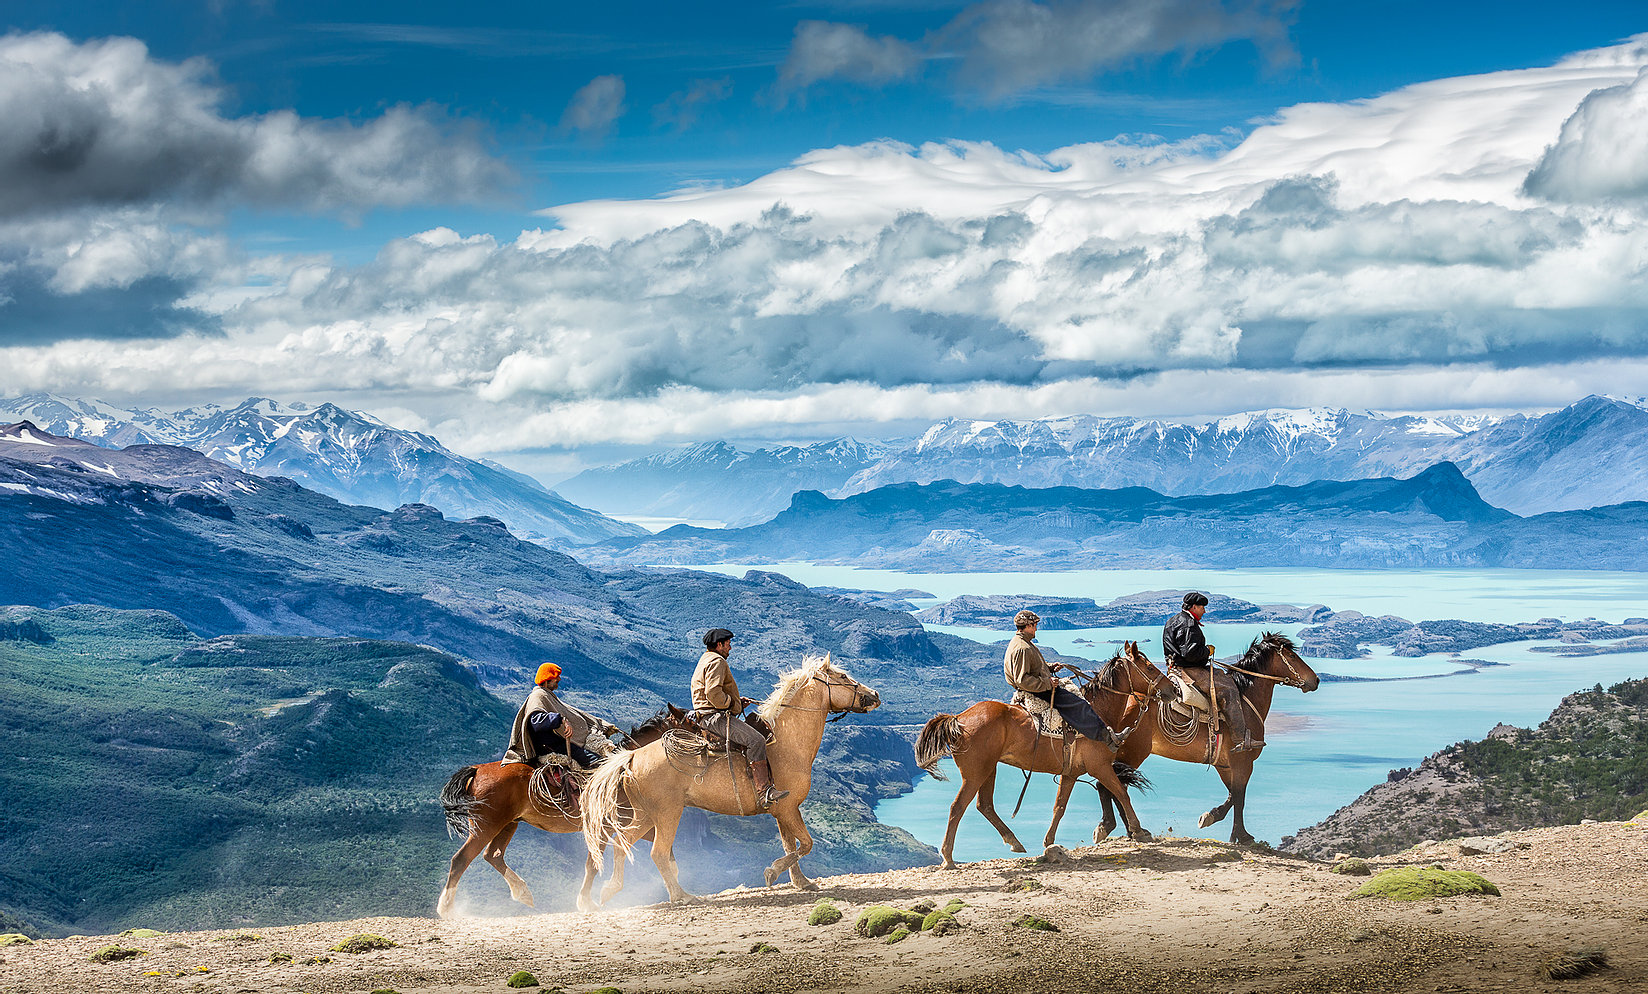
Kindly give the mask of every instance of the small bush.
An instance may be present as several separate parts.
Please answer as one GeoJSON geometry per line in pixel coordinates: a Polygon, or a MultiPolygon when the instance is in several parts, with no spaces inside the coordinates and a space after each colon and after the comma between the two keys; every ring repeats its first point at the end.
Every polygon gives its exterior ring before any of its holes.
{"type": "Polygon", "coordinates": [[[121,937],[126,937],[142,939],[159,937],[168,934],[162,931],[146,928],[133,928],[125,930],[120,933],[121,937]]]}
{"type": "Polygon", "coordinates": [[[886,944],[894,944],[902,941],[912,933],[910,928],[904,923],[899,923],[892,931],[888,933],[884,940],[886,944]]]}
{"type": "Polygon", "coordinates": [[[370,951],[397,947],[398,943],[378,935],[363,933],[351,936],[341,941],[336,945],[331,947],[331,951],[355,954],[364,953],[370,951]]]}
{"type": "Polygon", "coordinates": [[[33,945],[35,940],[24,934],[20,933],[5,933],[0,935],[0,947],[5,947],[15,945],[33,945]]]}
{"type": "Polygon", "coordinates": [[[1567,951],[1547,957],[1541,964],[1540,971],[1542,975],[1551,980],[1577,979],[1600,971],[1609,967],[1605,952],[1599,948],[1592,947],[1567,951]]]}
{"type": "Polygon", "coordinates": [[[907,929],[918,928],[925,916],[914,912],[909,912],[886,905],[874,905],[863,910],[855,924],[855,930],[858,935],[868,938],[883,937],[902,924],[907,929]]]}
{"type": "Polygon", "coordinates": [[[821,902],[813,907],[808,918],[808,924],[816,926],[834,924],[842,920],[843,914],[840,909],[831,903],[821,902]]]}
{"type": "Polygon", "coordinates": [[[506,986],[512,988],[519,988],[540,986],[540,982],[532,973],[523,970],[513,973],[505,982],[506,986]]]}
{"type": "Polygon", "coordinates": [[[936,909],[936,903],[930,899],[923,899],[913,904],[909,909],[910,911],[918,914],[925,915],[936,909]]]}
{"type": "Polygon", "coordinates": [[[257,934],[248,932],[237,932],[214,937],[212,941],[238,943],[251,943],[263,941],[263,937],[257,934]]]}
{"type": "Polygon", "coordinates": [[[1336,874],[1355,876],[1370,876],[1372,872],[1372,867],[1367,860],[1353,857],[1344,860],[1332,866],[1329,871],[1336,874]]]}
{"type": "Polygon", "coordinates": [[[284,952],[275,952],[269,956],[268,963],[272,965],[294,962],[294,955],[284,952]]]}
{"type": "Polygon", "coordinates": [[[111,945],[102,948],[91,955],[90,961],[101,964],[114,962],[147,955],[146,951],[139,949],[111,945]]]}
{"type": "Polygon", "coordinates": [[[1376,896],[1399,901],[1412,901],[1477,893],[1497,896],[1501,893],[1496,886],[1478,874],[1467,871],[1452,871],[1429,868],[1406,867],[1387,870],[1374,876],[1350,897],[1355,898],[1376,896]]]}
{"type": "Polygon", "coordinates": [[[934,910],[926,915],[921,923],[920,930],[926,932],[933,932],[940,935],[944,934],[958,924],[954,914],[945,910],[934,910]]]}
{"type": "Polygon", "coordinates": [[[1060,932],[1059,928],[1051,923],[1034,915],[1026,914],[1013,922],[1013,926],[1027,929],[1041,931],[1060,932]]]}
{"type": "Polygon", "coordinates": [[[775,953],[779,951],[777,947],[771,945],[764,942],[757,942],[750,947],[750,954],[756,954],[775,953]]]}

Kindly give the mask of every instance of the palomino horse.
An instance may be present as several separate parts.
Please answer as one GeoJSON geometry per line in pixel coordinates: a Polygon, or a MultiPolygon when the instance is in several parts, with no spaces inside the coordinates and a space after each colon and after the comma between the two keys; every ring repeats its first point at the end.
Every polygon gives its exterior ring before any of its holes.
{"type": "MultiPolygon", "coordinates": [[[[532,908],[536,904],[526,882],[504,862],[504,854],[518,826],[523,822],[548,832],[566,834],[583,830],[579,811],[566,812],[534,802],[529,785],[535,767],[521,763],[504,765],[497,761],[463,767],[454,772],[440,795],[450,833],[467,839],[452,858],[437,909],[442,918],[450,917],[459,880],[473,860],[484,852],[486,861],[506,879],[513,899],[532,908]]],[[[657,740],[673,724],[667,708],[629,732],[630,740],[642,744],[657,740]]],[[[576,901],[579,911],[594,910],[588,894],[599,867],[593,860],[586,860],[585,875],[576,901]]]]}
{"type": "MultiPolygon", "coordinates": [[[[915,750],[917,764],[938,779],[948,779],[935,768],[940,759],[952,755],[962,777],[962,785],[950,807],[948,825],[941,851],[943,869],[955,868],[952,851],[958,824],[969,802],[976,797],[978,810],[990,821],[1013,852],[1025,852],[1024,847],[996,812],[992,801],[998,764],[1005,763],[1027,771],[1063,774],[1058,803],[1061,812],[1072,784],[1083,774],[1090,775],[1119,798],[1132,838],[1147,841],[1153,837],[1140,826],[1123,785],[1149,786],[1132,768],[1123,765],[1106,745],[1077,734],[1067,756],[1063,739],[1040,735],[1027,710],[989,699],[972,705],[959,715],[940,714],[929,720],[920,734],[915,750]]],[[[1057,820],[1044,836],[1044,848],[1054,842],[1057,820]]]]}
{"type": "MultiPolygon", "coordinates": [[[[731,815],[762,815],[752,779],[740,757],[704,762],[693,755],[672,754],[667,738],[609,758],[590,781],[583,799],[583,827],[592,865],[599,865],[609,840],[618,848],[613,874],[600,895],[603,905],[622,888],[625,861],[636,842],[653,833],[652,857],[674,903],[693,898],[680,885],[672,846],[685,806],[731,815]]],[[[785,853],[764,871],[768,887],[787,869],[797,890],[817,887],[801,871],[798,860],[812,849],[813,841],[798,811],[811,787],[812,767],[822,740],[827,714],[843,712],[865,713],[881,705],[879,694],[855,681],[826,657],[808,657],[798,669],[785,673],[758,712],[774,729],[767,751],[775,786],[790,792],[767,811],[776,819],[785,853]]]]}
{"type": "MultiPolygon", "coordinates": [[[[1243,824],[1246,789],[1256,760],[1263,749],[1232,754],[1228,737],[1220,736],[1217,750],[1209,755],[1209,732],[1205,717],[1199,717],[1189,729],[1181,729],[1164,722],[1164,709],[1153,698],[1166,678],[1133,643],[1126,643],[1122,652],[1085,689],[1088,701],[1106,721],[1119,728],[1135,727],[1118,756],[1119,761],[1137,766],[1152,754],[1189,763],[1214,765],[1229,792],[1224,802],[1200,816],[1198,827],[1204,828],[1216,823],[1234,809],[1231,842],[1244,844],[1254,841],[1243,824]]],[[[1255,639],[1234,667],[1251,734],[1261,739],[1277,683],[1311,692],[1319,688],[1319,676],[1298,654],[1294,642],[1283,634],[1268,632],[1255,639]]],[[[1110,797],[1100,790],[1105,819],[1100,827],[1108,834],[1116,825],[1110,797]]]]}

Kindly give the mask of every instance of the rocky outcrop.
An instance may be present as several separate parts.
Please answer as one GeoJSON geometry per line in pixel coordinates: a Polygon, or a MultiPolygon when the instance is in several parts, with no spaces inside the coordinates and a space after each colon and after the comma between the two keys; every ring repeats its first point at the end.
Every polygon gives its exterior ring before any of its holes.
{"type": "Polygon", "coordinates": [[[1387,780],[1320,822],[1282,840],[1281,849],[1326,860],[1341,852],[1370,856],[1400,851],[1423,840],[1485,835],[1509,830],[1577,823],[1583,819],[1612,820],[1627,818],[1648,804],[1648,680],[1637,680],[1569,695],[1536,730],[1497,725],[1484,740],[1457,743],[1425,759],[1418,768],[1393,770],[1387,780]]]}

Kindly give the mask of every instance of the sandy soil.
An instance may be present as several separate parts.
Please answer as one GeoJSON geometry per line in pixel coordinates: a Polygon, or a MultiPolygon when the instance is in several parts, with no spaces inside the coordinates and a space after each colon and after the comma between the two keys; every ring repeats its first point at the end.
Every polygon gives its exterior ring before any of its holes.
{"type": "MultiPolygon", "coordinates": [[[[1609,823],[1512,833],[1499,837],[1531,845],[1495,855],[1462,856],[1457,842],[1438,843],[1372,861],[1378,867],[1413,864],[1475,870],[1500,886],[1504,894],[1405,903],[1345,899],[1363,880],[1332,874],[1324,863],[1198,839],[1172,838],[1145,845],[1115,840],[1047,864],[1023,859],[983,861],[947,873],[927,868],[820,880],[846,917],[834,926],[808,926],[805,919],[816,896],[787,889],[728,891],[691,906],[489,919],[371,919],[258,929],[254,938],[227,932],[176,933],[153,938],[74,937],[0,949],[0,991],[30,994],[65,991],[312,992],[503,992],[505,978],[520,969],[573,994],[611,985],[627,994],[680,991],[1139,992],[1648,991],[1648,825],[1609,823]],[[895,945],[855,936],[852,925],[866,904],[965,900],[960,929],[944,936],[916,934],[895,945]],[[1558,983],[1541,978],[1538,965],[1547,955],[1583,946],[1602,946],[1612,967],[1592,977],[1558,983]],[[357,956],[326,951],[340,939],[358,932],[380,933],[401,945],[357,956]],[[145,949],[147,956],[105,965],[90,964],[89,955],[112,942],[145,949]],[[1058,924],[1060,933],[1030,932],[1011,924],[1026,912],[1058,924]],[[1019,878],[1038,881],[1040,890],[1005,893],[1004,885],[1019,878]],[[295,962],[269,963],[275,953],[291,954],[295,962]],[[331,962],[303,965],[314,956],[331,956],[331,962]],[[778,951],[751,954],[758,942],[778,951]]],[[[654,872],[644,859],[631,876],[654,872]]]]}

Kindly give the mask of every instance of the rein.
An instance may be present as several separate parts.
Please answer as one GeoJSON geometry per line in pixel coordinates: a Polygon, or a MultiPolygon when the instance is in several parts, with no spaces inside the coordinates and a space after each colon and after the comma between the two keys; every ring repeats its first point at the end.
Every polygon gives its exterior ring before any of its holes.
{"type": "MultiPolygon", "coordinates": [[[[859,713],[867,713],[864,709],[856,707],[846,708],[815,708],[783,701],[780,707],[813,712],[823,712],[832,716],[825,719],[828,724],[844,719],[848,714],[859,713]]],[[[844,688],[857,687],[861,689],[862,685],[855,683],[833,683],[816,674],[808,680],[821,682],[828,688],[844,688]]]]}
{"type": "MultiPolygon", "coordinates": [[[[1215,662],[1215,664],[1228,671],[1244,674],[1255,678],[1268,680],[1301,689],[1304,685],[1298,674],[1294,669],[1292,663],[1284,656],[1283,661],[1288,670],[1288,675],[1284,677],[1255,671],[1229,664],[1215,662]]],[[[1272,647],[1270,651],[1274,653],[1280,653],[1280,649],[1272,647]]]]}

